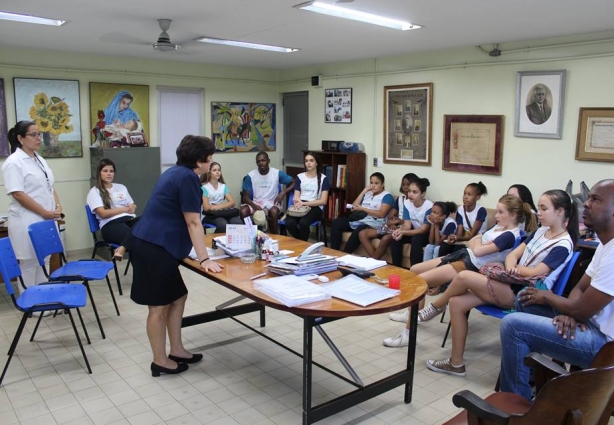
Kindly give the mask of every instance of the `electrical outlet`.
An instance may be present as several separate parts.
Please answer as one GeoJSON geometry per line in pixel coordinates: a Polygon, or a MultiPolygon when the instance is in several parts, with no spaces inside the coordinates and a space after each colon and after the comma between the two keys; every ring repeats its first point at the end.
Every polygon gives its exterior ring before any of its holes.
{"type": "Polygon", "coordinates": [[[379,168],[381,168],[383,165],[383,161],[381,157],[375,157],[373,160],[373,166],[379,168]]]}

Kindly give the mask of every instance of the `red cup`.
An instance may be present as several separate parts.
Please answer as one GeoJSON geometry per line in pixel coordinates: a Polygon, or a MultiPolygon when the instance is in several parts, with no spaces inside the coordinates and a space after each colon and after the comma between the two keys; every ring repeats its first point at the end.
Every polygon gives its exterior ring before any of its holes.
{"type": "Polygon", "coordinates": [[[400,289],[400,279],[401,281],[400,275],[393,274],[388,276],[389,284],[389,288],[394,289],[400,289]]]}

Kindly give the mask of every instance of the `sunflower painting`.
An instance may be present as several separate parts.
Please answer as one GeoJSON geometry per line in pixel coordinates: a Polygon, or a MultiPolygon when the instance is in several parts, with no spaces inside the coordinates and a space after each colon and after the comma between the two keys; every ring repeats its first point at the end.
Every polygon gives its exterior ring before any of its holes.
{"type": "Polygon", "coordinates": [[[14,78],[16,111],[17,121],[25,120],[34,121],[43,135],[41,149],[37,152],[45,158],[83,157],[82,138],[80,120],[79,89],[79,82],[72,80],[57,80],[14,78]]]}

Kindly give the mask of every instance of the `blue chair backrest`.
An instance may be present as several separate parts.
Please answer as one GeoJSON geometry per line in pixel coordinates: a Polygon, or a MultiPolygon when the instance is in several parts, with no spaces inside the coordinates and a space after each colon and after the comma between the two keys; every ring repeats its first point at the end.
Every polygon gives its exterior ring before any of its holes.
{"type": "Polygon", "coordinates": [[[57,253],[63,253],[63,247],[55,221],[51,220],[47,220],[35,223],[28,226],[28,232],[40,266],[44,266],[44,259],[48,256],[57,253]]]}
{"type": "Polygon", "coordinates": [[[573,252],[573,253],[571,258],[558,277],[552,288],[552,292],[557,295],[561,296],[562,295],[567,284],[569,278],[578,259],[580,255],[580,251],[573,252]]]}
{"type": "Polygon", "coordinates": [[[12,280],[21,276],[21,271],[11,243],[9,237],[0,238],[0,272],[4,281],[5,288],[9,295],[14,296],[14,290],[11,281],[12,280]]]}
{"type": "Polygon", "coordinates": [[[527,236],[525,231],[521,230],[520,229],[519,235],[520,236],[516,237],[514,245],[512,249],[514,249],[518,247],[526,238],[527,236]]]}
{"type": "Polygon", "coordinates": [[[90,230],[93,234],[99,230],[99,223],[97,218],[90,208],[87,204],[85,206],[88,223],[90,230]]]}
{"type": "Polygon", "coordinates": [[[288,196],[288,200],[287,207],[288,209],[291,205],[292,207],[294,195],[294,191],[291,191],[288,196]]]}

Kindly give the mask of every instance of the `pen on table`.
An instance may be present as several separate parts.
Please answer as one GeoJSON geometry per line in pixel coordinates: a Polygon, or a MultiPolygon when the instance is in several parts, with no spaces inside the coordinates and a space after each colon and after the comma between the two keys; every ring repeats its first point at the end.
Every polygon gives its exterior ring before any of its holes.
{"type": "Polygon", "coordinates": [[[261,277],[265,277],[267,273],[266,271],[264,272],[259,274],[251,277],[250,280],[253,280],[261,277]]]}

